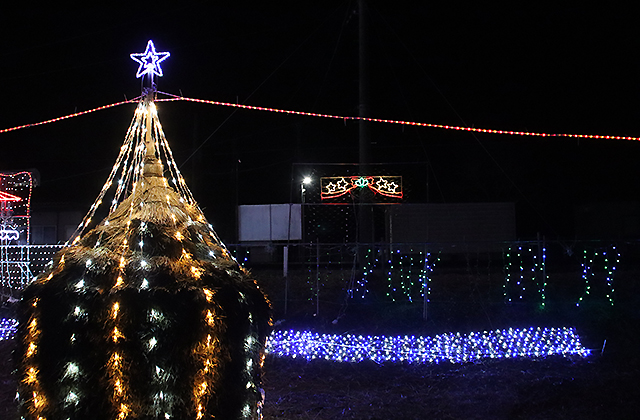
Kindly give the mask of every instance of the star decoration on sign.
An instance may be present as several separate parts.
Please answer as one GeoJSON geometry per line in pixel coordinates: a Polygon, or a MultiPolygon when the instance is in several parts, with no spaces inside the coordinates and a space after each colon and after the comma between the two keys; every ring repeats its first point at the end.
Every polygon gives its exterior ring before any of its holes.
{"type": "Polygon", "coordinates": [[[354,176],[330,177],[320,177],[321,191],[321,200],[340,198],[351,192],[356,195],[361,194],[359,191],[369,189],[377,196],[383,196],[388,198],[399,199],[403,199],[402,182],[402,177],[397,175],[381,176],[354,176]]]}
{"type": "Polygon", "coordinates": [[[337,188],[342,191],[347,190],[349,184],[348,183],[344,178],[341,178],[337,183],[337,188]]]}
{"type": "Polygon", "coordinates": [[[161,76],[163,75],[160,63],[170,56],[170,52],[156,52],[153,42],[149,40],[144,53],[133,53],[129,55],[132,59],[140,64],[137,72],[136,77],[139,78],[148,73],[152,77],[154,75],[161,76]]]}
{"type": "Polygon", "coordinates": [[[384,177],[379,177],[379,179],[376,183],[378,189],[384,190],[384,189],[388,188],[388,181],[383,178],[384,177]]]}

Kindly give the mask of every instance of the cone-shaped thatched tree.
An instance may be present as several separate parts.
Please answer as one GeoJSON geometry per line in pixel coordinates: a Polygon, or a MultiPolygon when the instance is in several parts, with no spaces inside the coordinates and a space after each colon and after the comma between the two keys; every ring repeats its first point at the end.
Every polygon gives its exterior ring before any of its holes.
{"type": "Polygon", "coordinates": [[[50,269],[41,275],[24,292],[20,313],[19,348],[19,393],[22,417],[30,420],[169,419],[256,419],[261,417],[262,393],[260,379],[265,341],[270,329],[269,304],[253,279],[234,260],[208,224],[180,176],[161,129],[150,93],[139,105],[116,165],[96,202],[81,225],[72,243],[57,254],[50,269]],[[94,228],[91,220],[113,184],[116,188],[109,215],[94,228]]]}

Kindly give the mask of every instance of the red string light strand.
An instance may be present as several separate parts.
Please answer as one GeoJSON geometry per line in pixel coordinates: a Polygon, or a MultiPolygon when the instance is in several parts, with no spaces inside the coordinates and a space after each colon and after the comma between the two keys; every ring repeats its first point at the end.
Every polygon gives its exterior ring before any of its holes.
{"type": "MultiPolygon", "coordinates": [[[[298,115],[332,119],[377,122],[381,123],[407,125],[452,130],[496,134],[541,137],[560,137],[577,138],[600,139],[640,141],[640,137],[624,136],[598,135],[579,134],[530,132],[490,129],[478,128],[416,122],[354,116],[342,116],[281,109],[240,104],[191,98],[172,95],[174,98],[169,98],[157,99],[158,102],[165,101],[184,101],[252,110],[298,115]]],[[[133,103],[138,102],[139,98],[119,102],[85,111],[83,111],[40,122],[13,127],[5,129],[0,129],[0,134],[25,128],[51,123],[129,103],[133,103]]]]}
{"type": "Polygon", "coordinates": [[[9,128],[4,129],[0,129],[0,134],[18,130],[21,129],[42,125],[55,122],[91,113],[114,107],[125,104],[132,103],[138,103],[139,98],[123,101],[106,105],[92,109],[71,114],[47,120],[39,122],[17,126],[9,128]]]}
{"type": "Polygon", "coordinates": [[[255,106],[191,98],[174,96],[174,98],[158,99],[158,101],[176,101],[181,100],[185,101],[254,110],[299,115],[333,119],[365,121],[393,124],[408,125],[442,129],[506,135],[532,136],[543,137],[562,137],[579,138],[602,139],[621,140],[640,141],[640,137],[600,135],[572,134],[561,133],[557,134],[489,129],[446,125],[416,122],[354,116],[344,116],[314,113],[273,108],[255,106]]]}

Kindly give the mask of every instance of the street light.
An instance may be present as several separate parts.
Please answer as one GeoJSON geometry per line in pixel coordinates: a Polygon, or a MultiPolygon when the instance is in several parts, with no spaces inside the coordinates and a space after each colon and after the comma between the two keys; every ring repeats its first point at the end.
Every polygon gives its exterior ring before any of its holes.
{"type": "Polygon", "coordinates": [[[305,201],[305,192],[306,190],[305,185],[308,185],[312,183],[312,179],[310,176],[306,176],[302,179],[301,186],[301,203],[304,203],[305,201]]]}

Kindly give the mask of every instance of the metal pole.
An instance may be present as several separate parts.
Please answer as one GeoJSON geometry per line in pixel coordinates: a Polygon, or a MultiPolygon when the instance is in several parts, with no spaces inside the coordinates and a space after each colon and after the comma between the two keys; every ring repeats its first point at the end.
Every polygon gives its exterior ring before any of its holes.
{"type": "Polygon", "coordinates": [[[317,242],[316,251],[316,316],[320,315],[319,314],[319,292],[320,276],[319,272],[320,260],[320,244],[321,243],[317,242]]]}
{"type": "Polygon", "coordinates": [[[428,295],[429,291],[428,282],[428,258],[427,247],[425,243],[424,249],[423,278],[423,319],[426,321],[428,317],[428,295]]]}
{"type": "Polygon", "coordinates": [[[284,301],[284,314],[288,313],[287,312],[288,306],[288,290],[289,286],[288,271],[289,248],[286,244],[283,249],[283,276],[285,280],[284,301]]]}
{"type": "MultiPolygon", "coordinates": [[[[358,0],[359,50],[359,117],[370,117],[369,112],[369,85],[368,62],[368,43],[367,18],[368,12],[365,0],[358,0]]],[[[370,123],[360,119],[359,126],[359,161],[362,169],[366,172],[367,165],[370,163],[371,143],[369,132],[370,123]]]]}

